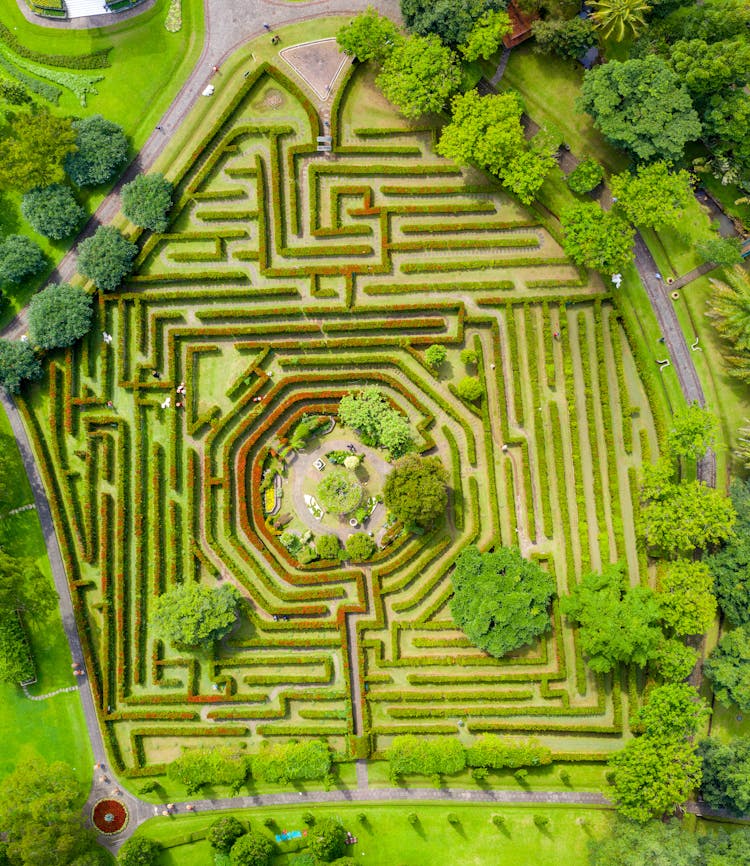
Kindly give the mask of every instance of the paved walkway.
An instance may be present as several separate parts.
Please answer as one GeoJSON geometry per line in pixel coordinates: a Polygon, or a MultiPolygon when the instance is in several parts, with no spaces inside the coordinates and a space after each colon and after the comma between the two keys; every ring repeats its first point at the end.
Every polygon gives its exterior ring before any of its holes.
{"type": "Polygon", "coordinates": [[[669,286],[670,291],[681,289],[686,285],[704,275],[708,274],[718,266],[710,261],[697,267],[683,275],[675,279],[669,286]]]}
{"type": "Polygon", "coordinates": [[[25,0],[16,0],[19,10],[29,22],[38,26],[57,29],[92,29],[112,26],[130,18],[140,15],[155,5],[156,0],[146,0],[134,8],[122,12],[83,16],[67,20],[51,18],[36,15],[29,8],[25,0]]]}

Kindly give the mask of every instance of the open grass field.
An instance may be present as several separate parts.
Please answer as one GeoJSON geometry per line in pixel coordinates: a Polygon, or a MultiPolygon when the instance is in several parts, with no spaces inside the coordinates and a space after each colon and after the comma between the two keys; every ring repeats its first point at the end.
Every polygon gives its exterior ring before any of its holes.
{"type": "MultiPolygon", "coordinates": [[[[338,817],[358,841],[347,849],[347,855],[369,866],[395,866],[407,862],[412,866],[485,866],[490,851],[492,866],[516,866],[533,863],[537,866],[584,866],[588,840],[605,835],[613,817],[609,810],[546,806],[541,808],[453,804],[449,806],[416,802],[407,804],[362,804],[342,805],[334,809],[314,807],[315,818],[338,817]],[[535,813],[549,817],[549,824],[541,831],[534,823],[535,813]],[[492,815],[500,815],[506,821],[500,830],[491,823],[492,815]],[[406,818],[411,811],[417,814],[420,823],[413,827],[406,818]],[[459,824],[453,826],[446,820],[449,812],[459,817],[459,824]],[[363,824],[358,818],[361,812],[367,817],[363,824]]],[[[169,847],[160,855],[159,866],[200,866],[212,862],[213,853],[207,841],[199,839],[218,816],[214,815],[181,816],[175,819],[154,818],[139,828],[138,834],[157,839],[169,847]],[[191,844],[172,844],[186,839],[189,833],[197,840],[191,844]]],[[[301,819],[305,809],[280,808],[231,812],[242,820],[248,820],[254,829],[272,835],[260,822],[272,816],[280,830],[305,829],[301,819]]],[[[280,851],[272,860],[273,866],[287,866],[292,855],[280,851]]],[[[293,847],[287,842],[282,847],[293,847]]]]}
{"type": "MultiPolygon", "coordinates": [[[[203,43],[203,5],[201,0],[182,0],[183,28],[176,33],[169,33],[164,26],[169,0],[159,0],[152,9],[131,19],[94,30],[61,30],[47,28],[27,22],[14,2],[3,3],[0,11],[0,61],[4,76],[22,75],[52,90],[48,98],[38,97],[37,101],[56,113],[78,117],[99,114],[122,125],[132,142],[134,156],[150,134],[195,64],[203,43]],[[85,58],[106,50],[108,65],[102,68],[82,69],[58,65],[76,56],[84,64],[85,58]],[[49,58],[31,60],[23,51],[49,58]],[[55,61],[55,55],[62,55],[62,60],[55,61]]],[[[20,210],[20,194],[6,193],[0,196],[0,234],[21,233],[32,237],[48,256],[51,269],[69,248],[69,240],[55,242],[35,233],[23,219],[20,210]]],[[[7,297],[9,302],[0,310],[0,327],[6,323],[48,279],[49,270],[7,297]]],[[[96,187],[81,191],[81,202],[90,213],[94,211],[109,189],[96,187]]]]}
{"type": "MultiPolygon", "coordinates": [[[[30,701],[17,686],[0,684],[0,729],[4,746],[0,751],[0,780],[24,760],[65,760],[73,765],[82,783],[90,779],[91,756],[79,696],[75,693],[65,693],[41,702],[30,701]]],[[[40,525],[35,511],[25,511],[8,517],[8,512],[34,501],[25,472],[4,411],[0,413],[0,438],[4,457],[12,466],[12,482],[0,489],[0,547],[10,555],[32,557],[51,583],[51,574],[40,525]]],[[[70,667],[70,653],[58,612],[54,611],[44,621],[28,618],[26,622],[36,663],[38,682],[29,689],[31,694],[42,694],[75,684],[70,667]]]]}
{"type": "MultiPolygon", "coordinates": [[[[212,106],[200,105],[163,161],[178,190],[172,224],[164,235],[143,235],[136,271],[122,291],[99,299],[92,333],[78,348],[52,358],[47,379],[22,404],[48,488],[89,659],[96,702],[114,767],[132,780],[159,773],[184,747],[233,742],[253,751],[264,738],[324,737],[342,760],[382,752],[398,732],[458,736],[466,742],[485,730],[541,739],[561,761],[600,762],[622,743],[643,684],[635,677],[597,678],[585,667],[575,632],[552,606],[552,629],[538,644],[498,661],[471,646],[449,617],[450,567],[464,544],[517,544],[553,573],[562,594],[586,571],[621,558],[636,582],[657,578],[637,543],[633,514],[641,463],[654,457],[664,418],[663,399],[632,348],[637,344],[602,282],[575,269],[544,226],[476,172],[461,170],[433,154],[434,124],[408,125],[377,103],[366,66],[348,78],[333,106],[321,105],[289,68],[247,63],[247,51],[226,66],[212,106]],[[267,518],[259,484],[273,448],[282,452],[305,413],[334,416],[341,395],[364,384],[378,386],[411,422],[419,450],[442,457],[452,488],[448,520],[424,537],[395,531],[366,566],[294,559],[267,518]],[[212,653],[179,653],[149,626],[152,599],[179,581],[234,582],[248,599],[248,620],[212,653]],[[461,401],[454,387],[466,371],[458,353],[473,347],[486,396],[478,406],[461,401]],[[448,360],[436,377],[424,362],[424,349],[434,342],[446,346],[448,360]],[[334,156],[315,153],[324,118],[330,122],[334,156]],[[111,347],[99,340],[102,329],[115,336],[111,347]]],[[[281,512],[309,520],[294,498],[294,468],[326,442],[313,437],[297,458],[280,467],[281,512]]],[[[573,784],[595,788],[601,775],[591,769],[573,784]]],[[[336,434],[357,443],[356,435],[337,426],[336,434]]]]}

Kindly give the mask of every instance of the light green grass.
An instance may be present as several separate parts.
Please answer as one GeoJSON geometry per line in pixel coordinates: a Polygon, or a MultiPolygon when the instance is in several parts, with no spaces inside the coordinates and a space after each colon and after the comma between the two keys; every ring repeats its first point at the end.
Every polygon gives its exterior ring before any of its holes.
{"type": "Polygon", "coordinates": [[[589,154],[601,162],[610,171],[619,171],[625,168],[628,162],[627,157],[620,151],[611,146],[594,127],[591,117],[575,110],[575,99],[579,94],[584,71],[577,62],[535,53],[528,42],[512,50],[508,66],[500,84],[501,89],[516,89],[523,95],[528,114],[539,124],[552,122],[562,131],[565,141],[579,158],[589,154]]]}
{"type": "MultiPolygon", "coordinates": [[[[0,730],[4,734],[0,754],[0,780],[23,761],[63,760],[75,767],[77,776],[84,786],[90,778],[92,757],[78,693],[61,694],[45,701],[33,702],[26,698],[19,687],[0,683],[0,730]]],[[[36,665],[38,682],[29,689],[34,694],[41,694],[74,684],[69,647],[63,631],[59,612],[55,610],[45,620],[26,618],[36,665]]],[[[0,524],[0,545],[11,555],[32,557],[51,583],[51,573],[40,524],[35,511],[28,511],[2,520],[0,524]]],[[[3,410],[0,414],[0,434],[5,448],[11,449],[16,467],[15,486],[22,504],[31,500],[31,491],[15,442],[9,438],[12,431],[3,410]]]]}
{"type": "MultiPolygon", "coordinates": [[[[21,44],[37,51],[53,54],[83,54],[110,47],[111,67],[93,71],[104,78],[96,84],[97,94],[90,94],[85,108],[71,92],[65,90],[57,107],[50,107],[54,113],[78,117],[99,114],[122,125],[132,142],[134,156],[151,133],[194,66],[202,46],[204,25],[202,0],[183,0],[183,27],[178,33],[170,33],[163,27],[169,0],[158,0],[154,7],[140,15],[109,27],[92,30],[61,30],[47,28],[27,22],[14,2],[5,4],[0,11],[0,21],[11,29],[21,44]]],[[[48,257],[51,268],[9,296],[9,302],[0,312],[0,327],[6,323],[46,281],[50,270],[62,257],[70,245],[70,240],[55,243],[32,231],[20,214],[20,194],[9,193],[0,198],[0,233],[24,233],[37,242],[48,257]]],[[[81,201],[89,213],[94,211],[108,191],[109,186],[93,188],[82,192],[81,201]]]]}
{"type": "MultiPolygon", "coordinates": [[[[612,812],[603,809],[544,806],[534,807],[403,802],[392,804],[342,804],[333,808],[315,807],[257,809],[231,812],[239,818],[250,821],[253,828],[270,835],[260,822],[267,816],[274,817],[282,830],[305,829],[300,816],[309,809],[319,819],[331,816],[341,818],[345,827],[358,838],[358,844],[347,848],[347,854],[366,866],[498,866],[561,866],[585,866],[588,839],[602,837],[611,826],[612,812]],[[542,831],[533,823],[536,813],[549,817],[549,825],[542,831]],[[493,814],[503,815],[505,826],[501,831],[490,822],[493,814]],[[411,811],[417,814],[420,823],[414,828],[406,818],[411,811]],[[455,827],[447,822],[448,812],[457,815],[460,823],[455,827]],[[368,817],[364,826],[357,818],[361,811],[368,817]]],[[[168,819],[156,818],[141,826],[136,834],[157,839],[167,844],[190,832],[205,830],[219,815],[213,813],[168,819]]],[[[212,851],[206,840],[170,848],[159,857],[158,866],[203,866],[212,862],[212,851]]],[[[278,856],[273,859],[274,866],[289,863],[288,856],[278,856]]]]}

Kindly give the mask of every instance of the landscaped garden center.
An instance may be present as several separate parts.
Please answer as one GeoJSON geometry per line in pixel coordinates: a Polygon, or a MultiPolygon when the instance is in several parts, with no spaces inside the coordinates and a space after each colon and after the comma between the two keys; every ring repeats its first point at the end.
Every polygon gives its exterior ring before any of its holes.
{"type": "Polygon", "coordinates": [[[86,6],[87,0],[26,4],[0,11],[0,283],[5,301],[0,339],[0,731],[0,866],[253,866],[523,864],[746,866],[750,861],[750,582],[750,391],[748,238],[750,10],[734,0],[657,4],[400,1],[326,5],[326,16],[301,3],[178,0],[86,6]],[[135,89],[130,51],[136,36],[155,80],[135,89]]]}

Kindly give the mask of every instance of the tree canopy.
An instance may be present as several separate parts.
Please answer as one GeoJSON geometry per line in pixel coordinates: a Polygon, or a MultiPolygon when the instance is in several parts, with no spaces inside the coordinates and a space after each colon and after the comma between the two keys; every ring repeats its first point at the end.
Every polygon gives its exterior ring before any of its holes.
{"type": "Polygon", "coordinates": [[[631,727],[634,732],[653,738],[681,740],[694,736],[703,723],[707,720],[711,712],[706,703],[693,686],[686,683],[672,683],[652,688],[644,705],[634,714],[631,727]]]}
{"type": "Polygon", "coordinates": [[[608,835],[601,839],[592,839],[589,845],[589,866],[666,866],[703,866],[699,854],[698,838],[696,834],[683,829],[681,823],[675,820],[667,822],[654,821],[641,825],[619,818],[608,835]]]}
{"type": "Polygon", "coordinates": [[[184,785],[188,794],[195,794],[206,784],[226,785],[237,792],[247,777],[249,767],[247,755],[227,746],[223,747],[185,749],[181,755],[169,764],[167,772],[169,778],[184,785]]]}
{"type": "Polygon", "coordinates": [[[645,14],[650,11],[650,6],[647,0],[592,0],[591,5],[593,9],[592,15],[593,23],[600,32],[604,39],[611,39],[618,42],[637,35],[646,28],[645,14]]]}
{"type": "Polygon", "coordinates": [[[132,271],[132,264],[137,254],[137,246],[129,241],[114,226],[100,226],[94,235],[81,242],[78,247],[78,269],[82,275],[92,280],[99,291],[114,291],[119,287],[123,280],[132,271]]]}
{"type": "Polygon", "coordinates": [[[707,631],[716,616],[717,604],[713,591],[713,579],[708,567],[704,562],[685,559],[678,559],[670,564],[666,573],[661,582],[658,598],[663,622],[678,635],[702,634],[707,631]]]}
{"type": "Polygon", "coordinates": [[[0,825],[3,829],[11,862],[31,866],[67,866],[77,857],[92,848],[95,838],[93,832],[85,828],[83,815],[80,805],[82,792],[71,766],[62,762],[47,764],[39,759],[32,761],[21,761],[13,772],[0,783],[0,825]]]}
{"type": "Polygon", "coordinates": [[[707,300],[706,314],[712,321],[717,331],[726,343],[726,350],[721,354],[730,374],[746,383],[750,382],[750,275],[742,266],[737,266],[725,272],[727,282],[712,280],[712,290],[707,300]]]}
{"type": "Polygon", "coordinates": [[[397,461],[386,479],[384,487],[384,499],[386,508],[407,525],[416,525],[422,527],[429,527],[445,513],[447,505],[447,485],[448,474],[437,456],[422,457],[414,453],[409,453],[397,461]]]}
{"type": "Polygon", "coordinates": [[[573,205],[563,210],[560,218],[564,233],[563,246],[566,253],[577,263],[604,273],[615,273],[620,271],[634,260],[634,231],[615,211],[604,211],[597,202],[588,202],[573,205]]]}
{"type": "Polygon", "coordinates": [[[11,285],[19,284],[28,278],[37,274],[45,268],[45,259],[38,245],[28,237],[21,235],[9,235],[0,240],[0,284],[11,285]]]}
{"type": "Polygon", "coordinates": [[[728,621],[733,625],[739,625],[750,622],[750,532],[750,481],[739,479],[733,479],[730,485],[730,496],[736,512],[737,520],[735,531],[719,550],[705,557],[704,561],[708,567],[714,579],[714,587],[719,604],[728,621]]]}
{"type": "Polygon", "coordinates": [[[187,583],[175,587],[157,598],[155,602],[151,623],[158,632],[179,647],[194,647],[210,644],[223,638],[235,625],[238,619],[240,595],[230,583],[211,588],[192,583],[187,583]]]}
{"type": "Polygon", "coordinates": [[[388,18],[379,14],[374,7],[368,6],[366,10],[358,15],[339,29],[336,35],[336,40],[341,49],[362,61],[373,59],[381,63],[391,52],[393,48],[403,37],[395,24],[388,18]]]}
{"type": "Polygon", "coordinates": [[[394,104],[406,118],[416,118],[424,114],[442,110],[451,94],[458,89],[461,79],[461,74],[457,56],[434,35],[424,36],[412,36],[397,43],[384,61],[376,83],[387,99],[394,104]]]}
{"type": "Polygon", "coordinates": [[[728,707],[735,703],[743,712],[750,711],[750,625],[745,624],[725,634],[704,664],[704,673],[711,681],[715,696],[721,704],[728,707]]]}
{"type": "Polygon", "coordinates": [[[0,339],[0,385],[12,394],[19,393],[22,382],[36,380],[41,378],[43,374],[42,366],[33,348],[28,342],[0,339]]]}
{"type": "Polygon", "coordinates": [[[612,797],[620,813],[625,817],[641,823],[674,811],[676,807],[686,801],[692,789],[698,786],[701,780],[701,762],[692,743],[684,740],[663,739],[644,735],[628,741],[624,747],[610,758],[609,762],[612,778],[612,797]]]}
{"type": "Polygon", "coordinates": [[[268,837],[252,830],[236,840],[230,851],[230,860],[231,866],[269,866],[274,849],[274,844],[268,837]]]}
{"type": "Polygon", "coordinates": [[[538,19],[532,22],[532,31],[535,38],[535,49],[543,53],[553,53],[563,58],[574,60],[581,56],[596,44],[596,35],[592,22],[588,19],[574,18],[568,20],[553,18],[545,20],[538,19]]]}
{"type": "Polygon", "coordinates": [[[465,43],[474,25],[486,12],[504,10],[506,4],[504,0],[465,0],[458,4],[451,0],[401,0],[401,11],[408,30],[421,35],[434,34],[445,44],[455,47],[465,43]]]}
{"type": "Polygon", "coordinates": [[[711,808],[728,810],[739,816],[747,814],[750,809],[750,737],[740,736],[727,743],[711,738],[703,740],[699,745],[698,752],[702,760],[702,774],[701,795],[711,808]]]}
{"type": "Polygon", "coordinates": [[[387,753],[391,774],[396,777],[405,775],[418,774],[432,776],[459,773],[466,765],[466,750],[457,738],[433,738],[409,734],[395,736],[387,753]]]}
{"type": "Polygon", "coordinates": [[[141,836],[135,836],[125,842],[118,854],[118,862],[119,866],[156,866],[157,861],[162,848],[161,844],[149,838],[141,836]]]}
{"type": "Polygon", "coordinates": [[[93,115],[73,122],[77,148],[65,158],[65,168],[72,181],[79,186],[89,186],[107,183],[124,167],[129,155],[129,144],[123,129],[118,124],[108,120],[99,115],[93,115]]]}
{"type": "Polygon", "coordinates": [[[718,544],[731,536],[736,516],[731,500],[718,490],[698,481],[674,482],[674,469],[669,462],[663,459],[655,465],[645,467],[640,518],[641,533],[648,546],[657,550],[668,556],[683,555],[718,544]]]}
{"type": "Polygon", "coordinates": [[[359,391],[351,392],[342,398],[339,405],[338,416],[341,423],[356,430],[365,444],[386,448],[392,458],[398,458],[413,446],[413,435],[408,419],[391,406],[384,394],[377,387],[369,387],[359,391]]]}
{"type": "Polygon", "coordinates": [[[327,862],[336,861],[345,854],[347,834],[342,824],[334,818],[325,818],[315,823],[308,831],[308,843],[310,851],[318,861],[327,862]]]}
{"type": "Polygon", "coordinates": [[[172,205],[172,184],[159,173],[145,175],[140,174],[131,182],[123,186],[121,194],[123,214],[136,225],[157,232],[164,232],[168,225],[167,215],[172,205]]]}
{"type": "Polygon", "coordinates": [[[550,627],[549,604],[556,590],[554,578],[535,562],[523,558],[517,548],[500,547],[491,552],[481,553],[476,546],[471,545],[463,550],[457,559],[451,577],[454,593],[451,603],[451,612],[456,623],[466,634],[470,641],[493,656],[500,657],[535,640],[550,627]]]}
{"type": "Polygon", "coordinates": [[[560,598],[560,611],[579,624],[578,638],[589,665],[596,673],[608,673],[618,664],[635,664],[642,667],[657,656],[662,636],[659,605],[655,593],[647,587],[639,586],[631,587],[627,586],[623,564],[609,564],[601,574],[592,573],[583,576],[569,596],[560,598]]]}
{"type": "Polygon", "coordinates": [[[701,125],[688,93],[674,72],[663,59],[654,55],[622,62],[613,60],[586,72],[577,108],[593,116],[595,124],[612,143],[627,150],[638,160],[646,161],[657,159],[676,161],[681,158],[686,143],[697,139],[701,132],[701,125]]]}
{"type": "Polygon", "coordinates": [[[680,222],[687,207],[693,198],[690,175],[684,170],[672,172],[664,161],[657,161],[650,164],[638,166],[635,173],[625,172],[612,176],[610,180],[611,193],[616,200],[616,208],[636,225],[659,230],[669,226],[676,226],[680,222]]]}
{"type": "Polygon", "coordinates": [[[497,52],[502,43],[504,36],[514,29],[507,11],[501,10],[491,10],[484,13],[480,18],[476,20],[468,34],[465,44],[460,46],[460,50],[466,60],[471,62],[480,58],[487,60],[497,52]]]}
{"type": "MultiPolygon", "coordinates": [[[[0,619],[18,609],[22,609],[31,616],[42,617],[57,607],[57,596],[48,579],[40,570],[32,558],[17,558],[0,549],[0,619]]],[[[0,475],[0,484],[5,480],[0,475]]]]}
{"type": "Polygon", "coordinates": [[[0,128],[0,189],[9,189],[24,192],[36,187],[43,187],[60,182],[64,179],[63,160],[76,149],[76,135],[71,119],[54,115],[45,108],[34,107],[33,110],[7,114],[7,124],[0,128]]]}
{"type": "Polygon", "coordinates": [[[89,331],[92,317],[92,297],[83,288],[64,283],[50,285],[32,297],[28,311],[29,340],[33,345],[46,349],[54,349],[72,345],[89,331]]]}
{"type": "Polygon", "coordinates": [[[685,457],[697,460],[703,457],[709,449],[714,446],[718,432],[718,420],[715,415],[694,401],[690,406],[677,412],[673,418],[672,425],[667,434],[667,448],[672,457],[685,457]]]}
{"type": "Polygon", "coordinates": [[[49,186],[31,189],[23,196],[21,209],[24,217],[36,232],[54,240],[60,240],[76,232],[86,215],[85,210],[79,205],[70,187],[60,184],[53,184],[49,186]]]}
{"type": "Polygon", "coordinates": [[[297,742],[271,744],[264,742],[259,752],[251,757],[253,779],[271,783],[314,780],[323,778],[328,774],[331,764],[331,754],[327,744],[319,740],[306,740],[297,742]]]}
{"type": "Polygon", "coordinates": [[[211,847],[217,851],[228,852],[236,840],[246,832],[245,826],[236,818],[230,815],[226,815],[221,817],[212,824],[211,824],[207,838],[211,847]]]}

